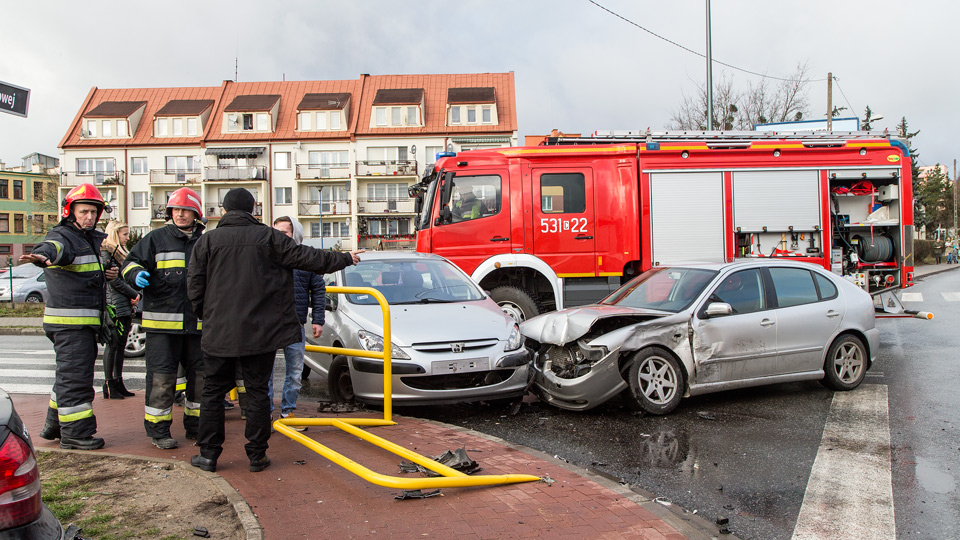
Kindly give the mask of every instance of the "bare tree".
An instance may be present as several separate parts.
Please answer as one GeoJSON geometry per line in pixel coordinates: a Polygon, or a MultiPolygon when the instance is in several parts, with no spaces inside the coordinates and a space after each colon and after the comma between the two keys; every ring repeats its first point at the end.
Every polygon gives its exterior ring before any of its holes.
{"type": "MultiPolygon", "coordinates": [[[[714,129],[731,130],[752,130],[755,124],[761,123],[795,121],[802,119],[809,106],[807,98],[808,68],[806,64],[798,64],[795,71],[788,79],[771,86],[770,79],[764,77],[757,85],[749,84],[746,92],[736,91],[732,78],[722,73],[714,91],[714,129]]],[[[680,106],[671,116],[670,129],[693,130],[706,130],[706,88],[701,84],[695,99],[683,93],[680,106]]]]}

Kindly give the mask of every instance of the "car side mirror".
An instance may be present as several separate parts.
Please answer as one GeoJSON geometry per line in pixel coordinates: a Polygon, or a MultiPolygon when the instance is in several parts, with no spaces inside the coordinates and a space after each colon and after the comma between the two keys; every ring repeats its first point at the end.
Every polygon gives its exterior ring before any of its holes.
{"type": "Polygon", "coordinates": [[[730,315],[733,313],[733,309],[730,304],[722,302],[712,302],[706,307],[705,314],[708,318],[713,317],[730,315]]]}
{"type": "Polygon", "coordinates": [[[338,301],[338,294],[326,293],[325,298],[324,311],[335,311],[337,307],[338,301]]]}
{"type": "Polygon", "coordinates": [[[452,222],[452,212],[449,206],[445,206],[440,209],[438,221],[440,221],[434,225],[440,225],[450,223],[452,222]]]}

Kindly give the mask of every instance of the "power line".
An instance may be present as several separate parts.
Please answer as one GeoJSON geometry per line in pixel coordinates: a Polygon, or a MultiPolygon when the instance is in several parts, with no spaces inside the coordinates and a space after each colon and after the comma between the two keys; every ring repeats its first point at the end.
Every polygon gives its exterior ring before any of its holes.
{"type": "Polygon", "coordinates": [[[835,82],[837,87],[844,99],[847,104],[849,109],[856,115],[858,115],[858,114],[853,108],[839,84],[838,79],[838,78],[834,76],[833,81],[835,82]]]}
{"type": "MultiPolygon", "coordinates": [[[[588,0],[594,5],[616,17],[664,41],[702,58],[706,58],[705,54],[698,52],[678,43],[656,33],[625,17],[615,12],[593,0],[588,0]]],[[[739,71],[763,78],[789,82],[795,81],[796,79],[783,78],[763,74],[742,68],[714,59],[713,62],[730,68],[739,71]]],[[[800,82],[819,82],[824,81],[827,79],[807,79],[800,82]]]]}

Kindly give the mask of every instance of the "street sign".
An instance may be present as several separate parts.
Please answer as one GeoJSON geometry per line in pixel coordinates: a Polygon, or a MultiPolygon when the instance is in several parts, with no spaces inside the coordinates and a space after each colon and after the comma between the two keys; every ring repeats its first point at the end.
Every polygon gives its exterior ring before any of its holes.
{"type": "Polygon", "coordinates": [[[0,81],[0,112],[3,112],[23,117],[27,117],[30,90],[26,88],[21,87],[0,81]]]}

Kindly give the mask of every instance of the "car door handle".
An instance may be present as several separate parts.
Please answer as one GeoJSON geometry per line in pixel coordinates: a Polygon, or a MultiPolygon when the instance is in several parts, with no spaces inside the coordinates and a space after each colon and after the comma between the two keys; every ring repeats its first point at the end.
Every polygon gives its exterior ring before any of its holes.
{"type": "Polygon", "coordinates": [[[573,239],[582,240],[586,240],[593,239],[593,236],[577,236],[573,239]]]}
{"type": "Polygon", "coordinates": [[[760,323],[761,327],[766,327],[771,326],[775,324],[775,322],[769,319],[763,319],[760,323]]]}
{"type": "Polygon", "coordinates": [[[827,317],[830,318],[834,318],[840,315],[840,313],[834,310],[829,310],[826,314],[827,317]]]}
{"type": "Polygon", "coordinates": [[[502,242],[509,241],[509,238],[507,238],[499,236],[496,236],[492,238],[491,237],[490,241],[495,242],[502,242]]]}

